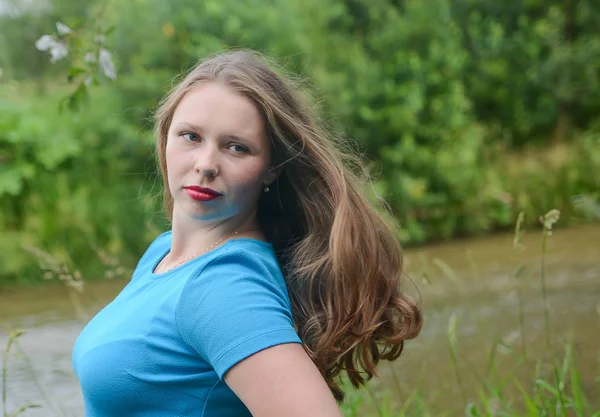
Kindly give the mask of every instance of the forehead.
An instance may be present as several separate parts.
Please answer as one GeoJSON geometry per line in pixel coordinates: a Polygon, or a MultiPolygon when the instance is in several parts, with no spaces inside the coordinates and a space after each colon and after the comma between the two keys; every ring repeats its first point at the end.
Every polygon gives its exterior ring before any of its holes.
{"type": "Polygon", "coordinates": [[[208,133],[217,134],[237,134],[253,138],[264,135],[264,120],[258,106],[249,98],[239,93],[232,88],[220,83],[212,82],[199,85],[195,87],[185,95],[177,107],[174,113],[171,127],[186,123],[197,125],[208,133]]]}

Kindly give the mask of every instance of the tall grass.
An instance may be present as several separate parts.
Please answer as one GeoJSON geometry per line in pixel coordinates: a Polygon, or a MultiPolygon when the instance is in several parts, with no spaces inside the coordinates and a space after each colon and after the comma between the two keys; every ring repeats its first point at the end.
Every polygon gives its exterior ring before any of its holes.
{"type": "Polygon", "coordinates": [[[11,350],[19,337],[25,333],[22,329],[15,329],[9,332],[7,344],[3,353],[2,364],[2,403],[3,417],[15,417],[26,411],[27,409],[40,407],[39,405],[29,402],[20,406],[11,412],[8,411],[7,396],[8,370],[8,360],[11,353],[11,350]]]}
{"type": "Polygon", "coordinates": [[[560,216],[560,212],[555,208],[539,219],[543,226],[542,239],[541,274],[540,272],[541,280],[542,294],[544,305],[544,319],[546,334],[546,340],[548,349],[552,352],[551,335],[549,312],[550,311],[548,303],[546,287],[546,265],[547,239],[552,233],[552,227],[558,220],[560,216]]]}
{"type": "MultiPolygon", "coordinates": [[[[463,403],[464,417],[600,417],[600,404],[593,405],[587,400],[579,372],[574,363],[573,345],[569,343],[564,345],[561,358],[557,359],[553,351],[549,301],[547,293],[547,243],[554,225],[560,216],[559,210],[551,210],[539,219],[542,225],[541,264],[539,282],[544,314],[545,343],[549,354],[549,359],[534,361],[535,371],[530,382],[526,383],[516,377],[516,371],[524,364],[533,364],[528,357],[524,328],[525,320],[522,281],[532,274],[526,274],[527,266],[522,260],[513,271],[513,278],[516,283],[518,309],[519,331],[521,342],[520,351],[510,349],[516,360],[515,368],[508,371],[503,378],[498,379],[496,353],[498,347],[509,348],[503,339],[494,340],[489,354],[486,372],[483,378],[476,374],[477,369],[467,369],[475,375],[479,385],[479,393],[476,399],[472,400],[467,397],[463,379],[458,363],[460,345],[457,330],[460,326],[458,317],[454,314],[449,318],[447,336],[449,359],[460,395],[455,401],[463,403]],[[509,389],[515,390],[521,395],[517,397],[508,393],[509,389]]],[[[427,404],[422,387],[416,387],[411,394],[400,396],[397,392],[389,391],[379,397],[379,402],[375,413],[369,411],[368,403],[365,399],[365,391],[351,391],[347,403],[342,406],[344,417],[413,417],[453,415],[452,412],[435,410],[432,403],[427,404]]],[[[523,212],[516,222],[513,246],[517,252],[522,250],[521,240],[522,234],[523,212]]],[[[455,274],[449,274],[444,266],[440,271],[448,277],[455,274]]],[[[600,395],[600,375],[597,388],[600,395]]],[[[470,268],[473,272],[472,262],[469,257],[470,268]]],[[[426,277],[431,283],[431,273],[426,277]]]]}

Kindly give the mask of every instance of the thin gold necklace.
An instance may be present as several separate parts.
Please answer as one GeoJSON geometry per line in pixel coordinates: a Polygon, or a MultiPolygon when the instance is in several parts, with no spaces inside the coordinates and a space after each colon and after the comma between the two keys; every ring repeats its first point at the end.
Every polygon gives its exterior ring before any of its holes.
{"type": "MultiPolygon", "coordinates": [[[[219,240],[210,246],[206,248],[199,252],[198,252],[178,263],[166,270],[159,273],[164,273],[170,271],[187,262],[213,249],[218,245],[228,239],[240,233],[255,231],[258,231],[255,229],[250,229],[246,230],[238,231],[237,230],[219,240]]],[[[159,263],[155,269],[155,271],[159,269],[164,263],[167,256],[165,256],[159,263]]]]}

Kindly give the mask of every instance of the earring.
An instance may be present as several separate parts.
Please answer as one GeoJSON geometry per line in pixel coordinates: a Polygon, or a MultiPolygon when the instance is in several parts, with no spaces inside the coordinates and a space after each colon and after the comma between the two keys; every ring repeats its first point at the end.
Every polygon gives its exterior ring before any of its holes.
{"type": "Polygon", "coordinates": [[[269,187],[266,183],[264,186],[264,191],[265,193],[269,192],[269,187]]]}

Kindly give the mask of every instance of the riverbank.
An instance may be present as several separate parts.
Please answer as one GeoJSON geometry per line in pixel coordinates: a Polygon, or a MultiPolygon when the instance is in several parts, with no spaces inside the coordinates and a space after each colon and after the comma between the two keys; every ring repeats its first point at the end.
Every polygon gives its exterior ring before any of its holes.
{"type": "MultiPolygon", "coordinates": [[[[406,269],[421,293],[425,316],[425,328],[417,339],[408,342],[401,358],[391,365],[383,361],[380,366],[380,377],[371,383],[368,390],[350,394],[344,408],[345,416],[464,416],[467,404],[472,402],[480,407],[480,414],[466,414],[492,417],[491,413],[481,411],[481,398],[490,399],[488,406],[526,406],[515,380],[531,398],[540,390],[535,381],[540,378],[554,385],[553,367],[555,357],[561,373],[567,344],[571,347],[569,370],[577,369],[583,391],[590,402],[598,399],[597,378],[599,374],[597,344],[598,312],[600,268],[597,245],[600,240],[600,225],[584,227],[553,228],[553,234],[547,238],[546,269],[546,287],[552,335],[553,356],[548,354],[544,321],[544,303],[541,290],[540,273],[542,240],[540,231],[527,229],[521,239],[521,250],[513,249],[513,234],[506,233],[423,246],[406,251],[406,269]],[[522,274],[516,277],[515,271],[521,262],[524,266],[522,274]],[[449,346],[454,348],[455,360],[450,353],[449,346]],[[457,381],[458,373],[462,388],[457,381]]],[[[28,401],[41,402],[44,408],[29,411],[30,417],[80,416],[82,408],[80,392],[70,366],[70,349],[78,333],[90,317],[112,299],[128,281],[124,279],[87,282],[79,299],[84,310],[83,317],[74,306],[64,285],[0,292],[0,320],[5,326],[24,328],[28,332],[19,339],[21,356],[11,358],[8,383],[10,405],[16,405],[28,401]]],[[[565,397],[573,392],[570,379],[565,382],[565,397]]],[[[417,297],[417,291],[406,281],[405,289],[417,297]]],[[[4,343],[6,333],[1,333],[0,343],[4,343]]],[[[524,411],[520,416],[538,416],[524,411]]]]}

